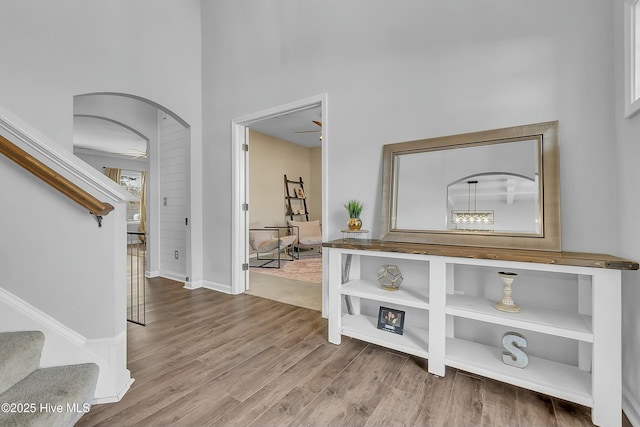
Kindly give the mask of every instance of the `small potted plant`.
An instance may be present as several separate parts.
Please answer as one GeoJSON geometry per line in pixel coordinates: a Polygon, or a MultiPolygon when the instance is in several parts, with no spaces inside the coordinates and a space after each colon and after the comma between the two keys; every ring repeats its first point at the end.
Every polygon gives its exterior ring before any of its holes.
{"type": "Polygon", "coordinates": [[[349,230],[360,230],[362,223],[360,219],[360,214],[364,208],[364,204],[357,200],[353,199],[345,203],[344,206],[347,211],[349,215],[348,226],[349,230]]]}

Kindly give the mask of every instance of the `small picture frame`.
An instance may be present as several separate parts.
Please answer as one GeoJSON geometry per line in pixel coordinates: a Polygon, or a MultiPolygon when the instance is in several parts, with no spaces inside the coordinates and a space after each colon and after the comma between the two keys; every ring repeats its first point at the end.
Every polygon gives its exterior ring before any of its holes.
{"type": "Polygon", "coordinates": [[[379,312],[377,328],[385,331],[401,335],[403,334],[404,323],[405,313],[404,311],[394,309],[380,306],[379,312]]]}
{"type": "Polygon", "coordinates": [[[302,188],[296,188],[296,194],[298,198],[304,199],[305,197],[305,196],[304,192],[302,188]]]}

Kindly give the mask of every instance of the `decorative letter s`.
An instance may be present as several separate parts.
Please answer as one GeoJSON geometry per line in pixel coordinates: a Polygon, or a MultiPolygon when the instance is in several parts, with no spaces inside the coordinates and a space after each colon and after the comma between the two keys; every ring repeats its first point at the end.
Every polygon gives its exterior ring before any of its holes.
{"type": "Polygon", "coordinates": [[[507,351],[503,351],[502,359],[505,364],[520,368],[525,368],[528,364],[528,355],[520,348],[527,348],[527,343],[526,339],[523,335],[513,332],[508,332],[503,335],[502,342],[503,346],[507,351]]]}

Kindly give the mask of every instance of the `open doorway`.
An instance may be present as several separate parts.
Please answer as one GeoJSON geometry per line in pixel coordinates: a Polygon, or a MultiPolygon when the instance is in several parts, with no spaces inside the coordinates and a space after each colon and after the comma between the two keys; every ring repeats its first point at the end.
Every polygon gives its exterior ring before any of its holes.
{"type": "MultiPolygon", "coordinates": [[[[190,179],[189,175],[190,137],[190,128],[182,119],[164,107],[149,100],[131,95],[118,93],[92,93],[74,96],[74,154],[133,193],[137,200],[127,205],[127,221],[129,272],[129,282],[143,283],[143,290],[129,288],[129,294],[143,295],[146,278],[161,277],[181,282],[188,286],[190,273],[190,179]]],[[[143,303],[137,298],[128,298],[131,311],[144,313],[143,303]]],[[[138,318],[137,323],[145,323],[138,318]]]]}
{"type": "Polygon", "coordinates": [[[249,277],[248,294],[320,311],[322,302],[322,277],[321,226],[322,184],[321,110],[317,107],[277,118],[264,120],[249,128],[248,185],[249,201],[249,277]],[[317,237],[315,245],[303,245],[312,234],[317,237]]]}
{"type": "MultiPolygon", "coordinates": [[[[320,95],[234,120],[232,128],[233,132],[234,177],[233,254],[234,264],[232,282],[232,292],[236,294],[248,291],[256,294],[256,277],[268,282],[277,281],[281,283],[291,281],[304,282],[308,277],[292,275],[286,278],[287,272],[274,268],[270,271],[251,267],[252,254],[255,250],[249,239],[252,228],[269,226],[286,227],[288,217],[284,178],[287,174],[291,180],[303,180],[311,214],[309,218],[321,224],[326,220],[327,168],[327,129],[326,95],[320,95]],[[252,172],[251,167],[256,165],[254,157],[261,159],[271,159],[271,179],[274,190],[268,193],[252,183],[263,183],[264,164],[252,172]],[[305,153],[300,155],[307,158],[306,165],[301,165],[300,156],[288,161],[294,164],[292,170],[286,167],[287,160],[282,158],[290,157],[292,152],[305,153]],[[305,147],[292,141],[301,139],[314,140],[313,146],[305,147]],[[260,212],[252,213],[254,209],[272,210],[271,214],[260,212]],[[279,154],[270,152],[275,146],[279,147],[279,154]],[[269,224],[255,224],[255,222],[264,222],[263,217],[269,224]],[[266,197],[269,201],[261,202],[266,197]]],[[[317,256],[305,254],[300,257],[297,251],[291,260],[290,252],[283,251],[280,255],[280,266],[288,264],[292,267],[303,267],[300,259],[317,258],[317,263],[323,271],[327,264],[322,262],[321,243],[315,249],[317,256]]],[[[326,290],[324,270],[320,275],[322,284],[320,288],[320,307],[326,313],[326,290]]],[[[291,293],[291,289],[296,290],[295,282],[290,282],[290,287],[283,287],[275,292],[291,293]]],[[[322,229],[322,240],[326,240],[326,230],[322,229]]],[[[284,301],[295,304],[295,293],[292,301],[284,301]]]]}

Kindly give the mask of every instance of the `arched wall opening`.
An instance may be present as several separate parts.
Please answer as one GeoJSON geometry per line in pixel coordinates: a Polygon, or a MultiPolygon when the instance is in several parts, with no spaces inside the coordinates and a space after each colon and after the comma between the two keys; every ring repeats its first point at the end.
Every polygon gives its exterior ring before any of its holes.
{"type": "MultiPolygon", "coordinates": [[[[107,168],[116,168],[120,170],[146,172],[146,219],[145,224],[147,261],[145,272],[146,277],[164,277],[188,284],[191,276],[190,199],[190,125],[169,109],[151,100],[131,94],[108,92],[97,92],[74,96],[74,154],[102,172],[107,168]]],[[[130,231],[140,228],[140,221],[129,217],[127,226],[130,231]]]]}

